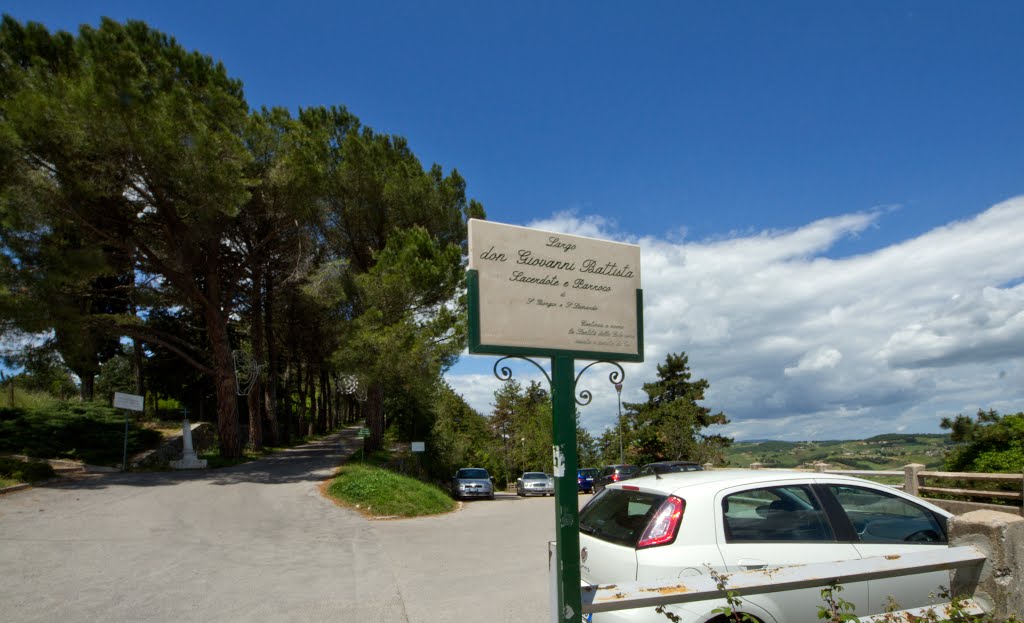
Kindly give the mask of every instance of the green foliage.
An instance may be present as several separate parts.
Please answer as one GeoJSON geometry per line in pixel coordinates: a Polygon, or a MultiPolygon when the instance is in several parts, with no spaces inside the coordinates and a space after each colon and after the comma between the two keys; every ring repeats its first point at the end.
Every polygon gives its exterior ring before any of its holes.
{"type": "MultiPolygon", "coordinates": [[[[457,171],[422,165],[403,138],[372,131],[341,106],[302,109],[295,119],[283,108],[249,112],[240,83],[218,62],[139,22],[102,21],[69,34],[4,17],[0,30],[0,221],[0,327],[53,335],[47,347],[82,378],[82,396],[89,396],[94,376],[125,335],[145,344],[147,387],[193,406],[215,399],[222,454],[236,456],[237,395],[233,392],[232,350],[246,348],[265,366],[269,394],[279,390],[285,361],[303,380],[298,402],[320,405],[336,375],[358,371],[370,392],[365,411],[376,444],[386,412],[402,438],[421,436],[433,427],[433,404],[442,371],[454,363],[465,340],[462,256],[466,247],[466,218],[485,216],[481,204],[466,198],[466,182],[457,171]]],[[[100,377],[102,394],[125,387],[125,361],[119,360],[100,377]]],[[[294,415],[323,429],[323,410],[311,417],[301,405],[294,415]]]]}
{"type": "Polygon", "coordinates": [[[859,620],[855,613],[855,605],[838,596],[838,593],[842,591],[843,587],[834,581],[831,585],[821,589],[820,594],[825,606],[819,606],[818,619],[826,621],[830,623],[845,623],[859,620]]]}
{"type": "Polygon", "coordinates": [[[34,462],[27,462],[10,458],[0,457],[0,477],[19,482],[31,483],[55,477],[55,471],[48,463],[34,462]]]}
{"type": "Polygon", "coordinates": [[[24,390],[34,393],[43,393],[63,399],[71,397],[77,393],[77,389],[71,378],[69,371],[63,364],[54,350],[47,348],[26,348],[21,353],[17,360],[24,368],[21,374],[16,375],[8,381],[14,384],[16,390],[24,390]]]}
{"type": "Polygon", "coordinates": [[[115,392],[134,394],[136,389],[135,382],[135,374],[133,364],[129,355],[121,354],[106,361],[100,367],[99,374],[96,380],[95,393],[95,399],[102,401],[112,401],[115,392]]]}
{"type": "Polygon", "coordinates": [[[486,419],[467,404],[463,398],[452,390],[446,383],[442,385],[434,409],[434,420],[429,436],[426,441],[425,466],[429,474],[435,481],[445,483],[459,468],[467,466],[481,466],[489,468],[493,465],[491,443],[486,419]]]}
{"type": "Polygon", "coordinates": [[[540,471],[551,473],[553,468],[552,445],[552,407],[550,393],[536,380],[525,387],[514,379],[505,382],[495,393],[494,409],[488,420],[494,450],[495,464],[492,472],[500,486],[515,481],[523,471],[540,471]]]}
{"type": "Polygon", "coordinates": [[[661,460],[689,460],[701,463],[724,463],[724,451],[733,441],[728,437],[704,432],[709,426],[728,424],[725,413],[712,413],[711,409],[700,405],[710,384],[704,378],[692,382],[686,354],[669,353],[664,364],[657,365],[658,379],[642,386],[649,399],[644,403],[624,405],[631,424],[624,433],[629,440],[626,461],[640,464],[661,460]]]}
{"type": "MultiPolygon", "coordinates": [[[[50,407],[37,410],[13,409],[0,410],[0,452],[22,454],[36,458],[62,458],[79,460],[95,465],[119,465],[123,457],[124,429],[124,415],[112,408],[95,403],[62,402],[50,407]]],[[[160,432],[129,425],[128,452],[132,454],[157,446],[161,439],[160,432]]]]}
{"type": "Polygon", "coordinates": [[[342,467],[327,489],[330,495],[373,516],[390,516],[411,517],[443,513],[453,510],[456,505],[441,488],[380,468],[356,463],[350,463],[342,467]]]}
{"type": "Polygon", "coordinates": [[[960,414],[953,419],[943,418],[941,427],[951,431],[951,437],[958,445],[947,453],[946,462],[946,469],[950,471],[973,471],[1018,472],[1024,470],[1024,412],[1006,415],[1001,415],[995,410],[984,411],[980,409],[974,419],[960,414]]]}

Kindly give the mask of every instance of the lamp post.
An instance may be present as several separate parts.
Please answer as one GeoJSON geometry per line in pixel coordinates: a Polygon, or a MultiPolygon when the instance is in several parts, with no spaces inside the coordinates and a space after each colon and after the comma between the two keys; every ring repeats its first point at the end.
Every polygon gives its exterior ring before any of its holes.
{"type": "Polygon", "coordinates": [[[624,464],[624,454],[622,430],[621,411],[621,399],[622,383],[615,383],[614,386],[616,390],[618,399],[618,426],[620,446],[620,464],[624,464]]]}

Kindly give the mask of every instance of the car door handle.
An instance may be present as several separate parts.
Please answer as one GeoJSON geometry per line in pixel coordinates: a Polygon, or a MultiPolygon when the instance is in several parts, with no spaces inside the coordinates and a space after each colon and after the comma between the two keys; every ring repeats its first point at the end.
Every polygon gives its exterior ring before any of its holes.
{"type": "Polygon", "coordinates": [[[736,562],[739,566],[745,569],[750,570],[762,569],[767,567],[767,562],[762,560],[752,559],[740,559],[736,562]]]}

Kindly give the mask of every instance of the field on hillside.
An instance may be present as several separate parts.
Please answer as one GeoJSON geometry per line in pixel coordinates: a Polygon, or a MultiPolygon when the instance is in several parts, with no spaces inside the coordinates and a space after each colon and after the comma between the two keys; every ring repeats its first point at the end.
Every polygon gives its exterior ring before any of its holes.
{"type": "Polygon", "coordinates": [[[784,468],[795,467],[808,467],[820,461],[839,469],[876,470],[887,470],[900,469],[908,463],[920,463],[931,469],[941,468],[946,450],[952,445],[948,434],[885,434],[862,440],[806,441],[793,442],[771,441],[736,442],[725,452],[728,464],[734,467],[747,467],[753,463],[760,463],[766,467],[784,468]]]}

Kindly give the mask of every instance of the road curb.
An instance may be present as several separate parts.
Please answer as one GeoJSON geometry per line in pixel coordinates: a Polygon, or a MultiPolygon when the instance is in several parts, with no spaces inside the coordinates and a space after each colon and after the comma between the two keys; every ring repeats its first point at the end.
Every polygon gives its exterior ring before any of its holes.
{"type": "Polygon", "coordinates": [[[1,488],[0,489],[0,495],[11,493],[25,489],[29,488],[33,485],[26,483],[23,483],[1,488]]]}

